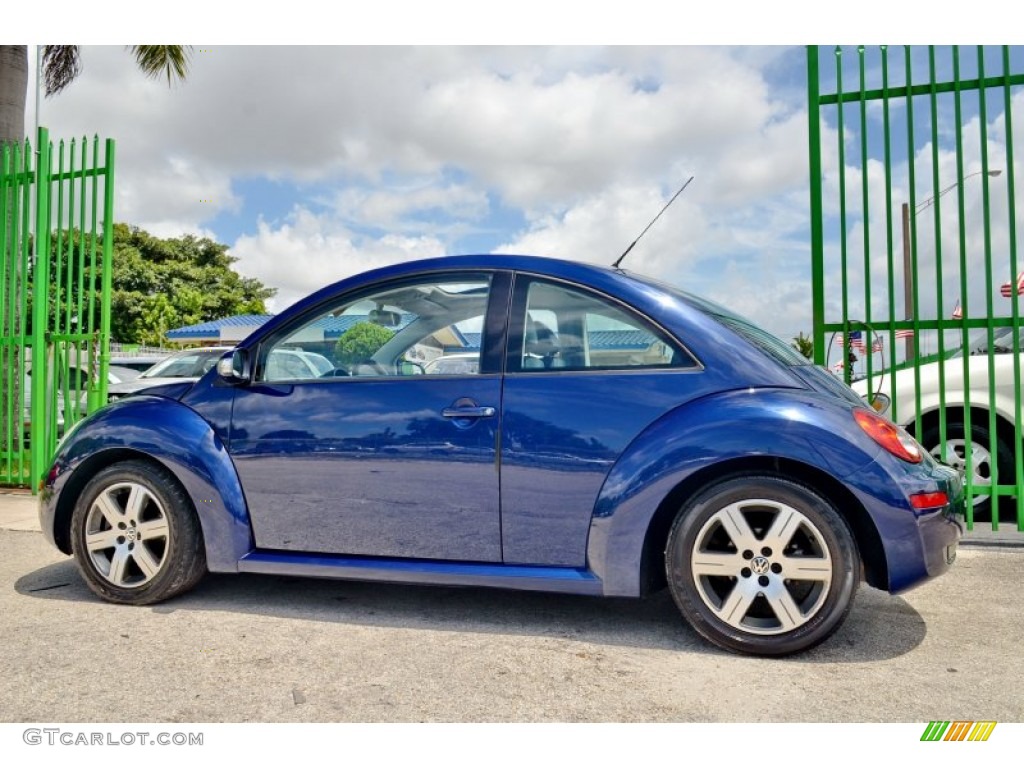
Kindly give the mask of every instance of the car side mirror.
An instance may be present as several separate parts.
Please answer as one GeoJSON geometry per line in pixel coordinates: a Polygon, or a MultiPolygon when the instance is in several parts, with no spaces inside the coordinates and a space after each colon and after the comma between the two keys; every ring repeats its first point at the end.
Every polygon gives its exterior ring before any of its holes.
{"type": "Polygon", "coordinates": [[[217,373],[220,378],[231,383],[239,383],[248,381],[250,370],[248,351],[241,349],[235,349],[225,355],[217,362],[217,373]]]}

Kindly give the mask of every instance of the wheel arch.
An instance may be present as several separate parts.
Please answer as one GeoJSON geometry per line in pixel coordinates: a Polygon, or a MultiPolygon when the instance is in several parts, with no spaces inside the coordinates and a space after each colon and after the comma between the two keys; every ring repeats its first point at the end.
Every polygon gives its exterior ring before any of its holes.
{"type": "MultiPolygon", "coordinates": [[[[140,461],[166,468],[167,467],[150,455],[138,450],[121,447],[100,452],[90,456],[80,463],[65,483],[61,493],[57,498],[54,515],[53,530],[55,543],[59,550],[67,554],[73,554],[70,531],[73,512],[82,491],[95,474],[112,465],[128,461],[140,461]]],[[[185,489],[175,474],[170,472],[176,482],[185,489]]],[[[194,514],[196,510],[190,497],[188,498],[194,514]]]]}
{"type": "MultiPolygon", "coordinates": [[[[1015,432],[1013,422],[997,409],[993,411],[986,407],[979,405],[970,405],[971,424],[983,424],[987,427],[989,423],[991,413],[995,414],[997,430],[997,436],[1005,441],[1010,447],[1014,444],[1015,432]]],[[[918,421],[914,420],[907,423],[906,428],[914,434],[920,442],[929,429],[938,428],[940,424],[940,414],[943,408],[935,407],[921,414],[920,421],[920,429],[918,430],[918,421]]],[[[945,411],[947,424],[952,420],[964,420],[967,409],[964,404],[946,406],[945,411]]]]}
{"type": "Polygon", "coordinates": [[[61,551],[71,555],[72,547],[70,525],[75,505],[83,489],[97,472],[124,460],[141,460],[160,466],[169,472],[184,491],[199,522],[209,571],[237,571],[237,561],[252,549],[252,535],[245,497],[231,458],[212,427],[196,412],[179,402],[160,397],[140,396],[118,401],[81,423],[61,447],[43,483],[40,518],[45,533],[61,551]]]}
{"type": "MultiPolygon", "coordinates": [[[[848,522],[863,559],[884,562],[889,554],[878,531],[880,518],[899,513],[890,503],[896,499],[876,497],[864,475],[867,470],[888,477],[888,471],[875,466],[882,449],[863,432],[852,417],[856,406],[844,407],[831,397],[810,391],[782,389],[732,390],[686,404],[658,420],[633,441],[609,473],[597,501],[591,523],[587,554],[589,567],[603,580],[605,595],[635,596],[662,583],[663,552],[669,529],[684,500],[702,488],[732,474],[755,471],[785,476],[808,485],[830,500],[848,522]]],[[[871,584],[887,587],[891,565],[864,564],[871,584]]]]}
{"type": "Polygon", "coordinates": [[[740,457],[705,467],[689,476],[670,490],[658,506],[649,524],[643,545],[640,582],[642,595],[666,587],[664,552],[674,519],[685,501],[709,486],[740,476],[755,474],[771,475],[801,483],[830,501],[850,528],[857,546],[865,579],[869,585],[883,590],[887,588],[889,577],[885,553],[879,533],[862,503],[839,481],[820,469],[790,458],[767,456],[740,457]]]}

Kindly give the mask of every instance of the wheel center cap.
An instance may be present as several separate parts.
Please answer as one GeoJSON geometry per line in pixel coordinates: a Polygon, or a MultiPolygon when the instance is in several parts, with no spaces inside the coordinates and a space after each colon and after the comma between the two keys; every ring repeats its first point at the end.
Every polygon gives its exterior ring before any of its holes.
{"type": "Polygon", "coordinates": [[[137,531],[133,526],[125,531],[125,536],[128,542],[135,542],[138,537],[137,531]]]}
{"type": "Polygon", "coordinates": [[[766,557],[760,556],[756,556],[751,561],[751,569],[755,574],[762,575],[767,573],[770,568],[770,562],[766,557]]]}

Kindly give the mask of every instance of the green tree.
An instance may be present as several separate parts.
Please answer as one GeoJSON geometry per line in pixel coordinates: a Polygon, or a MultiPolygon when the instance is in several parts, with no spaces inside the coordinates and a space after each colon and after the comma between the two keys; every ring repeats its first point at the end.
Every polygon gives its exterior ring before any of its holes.
{"type": "MultiPolygon", "coordinates": [[[[265,303],[276,292],[257,279],[240,276],[233,267],[237,259],[229,254],[227,246],[207,238],[185,235],[179,238],[158,238],[141,229],[121,223],[114,225],[111,289],[111,337],[115,342],[159,345],[165,342],[167,330],[235,315],[267,313],[265,303]]],[[[98,314],[101,275],[87,264],[82,275],[83,297],[80,303],[77,272],[68,281],[67,264],[63,270],[65,278],[51,293],[50,315],[71,305],[76,314],[78,306],[89,307],[89,291],[93,292],[92,310],[98,314]]],[[[57,254],[91,250],[94,244],[89,236],[84,237],[76,229],[52,243],[50,273],[57,274],[57,254]]],[[[30,299],[28,317],[32,315],[30,299]]]]}
{"type": "Polygon", "coordinates": [[[811,337],[807,336],[801,331],[798,336],[793,338],[791,345],[798,352],[809,360],[813,360],[813,341],[811,337]]]}
{"type": "Polygon", "coordinates": [[[130,343],[161,343],[167,330],[235,315],[266,313],[265,302],[276,292],[256,279],[240,276],[231,266],[238,260],[229,255],[227,245],[189,235],[178,238],[159,239],[140,229],[119,224],[115,226],[111,304],[111,335],[114,340],[130,343]],[[156,296],[165,298],[168,306],[154,304],[156,296]]]}
{"type": "Polygon", "coordinates": [[[393,331],[370,322],[359,322],[354,325],[339,338],[335,350],[336,357],[340,365],[351,365],[365,360],[369,358],[394,335],[393,331]]]}

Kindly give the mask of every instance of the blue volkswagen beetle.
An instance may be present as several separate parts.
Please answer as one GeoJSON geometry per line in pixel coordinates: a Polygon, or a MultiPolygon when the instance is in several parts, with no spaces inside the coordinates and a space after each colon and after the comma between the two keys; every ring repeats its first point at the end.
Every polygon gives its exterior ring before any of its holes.
{"type": "Polygon", "coordinates": [[[165,600],[192,588],[207,571],[526,589],[590,595],[639,596],[667,585],[683,617],[706,639],[731,651],[780,656],[813,647],[834,633],[847,616],[860,582],[897,594],[944,572],[954,560],[964,502],[959,474],[935,462],[908,434],[868,408],[845,386],[778,340],[722,307],[628,271],[536,257],[491,255],[438,258],[377,270],[327,286],[266,323],[198,381],[171,385],[111,403],[67,434],[42,485],[42,527],[57,549],[73,555],[89,588],[109,601],[139,605],[165,600]],[[267,363],[277,349],[323,355],[331,364],[315,378],[267,363]]]}

